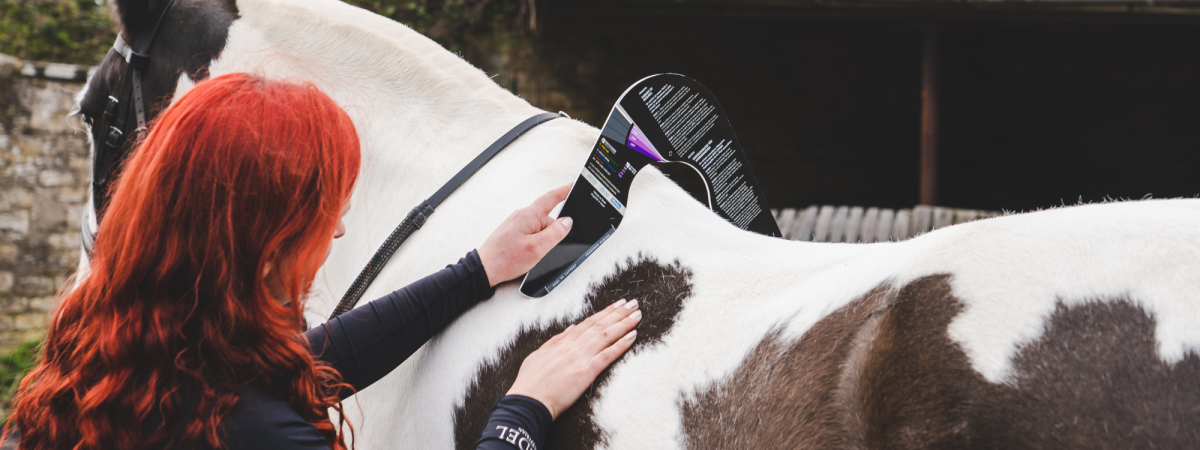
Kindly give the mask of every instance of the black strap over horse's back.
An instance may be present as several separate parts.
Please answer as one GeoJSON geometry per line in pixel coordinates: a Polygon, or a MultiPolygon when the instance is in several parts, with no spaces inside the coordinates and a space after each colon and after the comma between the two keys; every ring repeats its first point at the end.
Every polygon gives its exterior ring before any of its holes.
{"type": "Polygon", "coordinates": [[[452,178],[430,197],[411,210],[380,247],[354,281],[329,317],[332,319],[354,308],[365,292],[391,257],[410,235],[423,226],[426,220],[444,200],[498,153],[530,129],[536,126],[566,114],[542,113],[529,118],[517,125],[502,136],[464,167],[452,178]]]}

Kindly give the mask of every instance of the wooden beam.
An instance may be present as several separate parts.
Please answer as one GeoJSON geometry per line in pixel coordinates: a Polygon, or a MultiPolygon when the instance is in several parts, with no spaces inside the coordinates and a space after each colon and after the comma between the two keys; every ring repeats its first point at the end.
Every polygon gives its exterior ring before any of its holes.
{"type": "Polygon", "coordinates": [[[920,152],[920,203],[924,205],[937,205],[938,144],[937,65],[938,36],[936,29],[931,27],[925,30],[923,40],[922,97],[920,152]]]}
{"type": "Polygon", "coordinates": [[[906,1],[884,0],[689,0],[685,2],[678,0],[553,0],[553,6],[543,13],[597,16],[625,16],[631,14],[642,16],[679,16],[750,17],[780,19],[885,19],[917,21],[938,20],[968,20],[980,22],[1106,23],[1193,24],[1200,22],[1200,2],[1179,1],[1157,2],[1150,1],[1076,0],[999,1],[991,0],[922,0],[906,1]]]}

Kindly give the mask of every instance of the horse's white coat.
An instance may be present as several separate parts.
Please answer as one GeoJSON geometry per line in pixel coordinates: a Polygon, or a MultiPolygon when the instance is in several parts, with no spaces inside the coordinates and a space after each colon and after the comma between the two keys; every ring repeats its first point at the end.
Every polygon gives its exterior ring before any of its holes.
{"type": "MultiPolygon", "coordinates": [[[[608,434],[608,448],[675,448],[681,444],[680,400],[736,370],[743,357],[774,327],[793,339],[831,312],[886,282],[896,287],[927,274],[950,273],[955,294],[966,308],[952,323],[949,336],[964,348],[974,368],[992,382],[1006,382],[1015,347],[1040,336],[1043,322],[1058,301],[1070,304],[1126,297],[1137,302],[1158,320],[1159,354],[1169,363],[1200,347],[1200,299],[1200,200],[1148,201],[1083,206],[999,218],[951,227],[901,243],[863,245],[806,243],[774,239],[736,229],[693,200],[655,170],[647,170],[635,180],[626,217],[618,231],[552,294],[538,300],[521,297],[514,282],[501,287],[494,298],[471,310],[389,376],[360,394],[346,412],[357,426],[357,448],[452,448],[454,410],[482,362],[492,359],[523,328],[580,315],[588,287],[638,253],[680,263],[695,272],[693,294],[664,342],[623,359],[615,368],[595,408],[595,420],[608,434]]],[[[405,214],[502,133],[539,110],[495,85],[486,75],[428,39],[399,24],[333,0],[239,0],[240,16],[230,30],[228,45],[211,68],[213,76],[241,71],[312,82],[341,103],[355,121],[363,146],[363,168],[347,221],[348,234],[337,242],[309,301],[313,323],[321,321],[375,249],[405,214]]],[[[365,296],[374,298],[434,271],[475,247],[511,212],[554,186],[573,181],[599,131],[575,120],[555,120],[536,129],[514,143],[453,195],[395,256],[365,296]]],[[[192,87],[182,76],[177,97],[192,87]]]]}

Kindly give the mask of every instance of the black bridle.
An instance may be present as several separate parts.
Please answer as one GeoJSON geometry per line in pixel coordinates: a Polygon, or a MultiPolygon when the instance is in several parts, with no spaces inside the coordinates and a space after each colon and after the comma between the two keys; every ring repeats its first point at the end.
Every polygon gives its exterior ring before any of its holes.
{"type": "MultiPolygon", "coordinates": [[[[143,93],[143,75],[149,64],[149,51],[159,27],[175,0],[168,0],[159,12],[152,28],[140,32],[132,47],[118,34],[111,50],[121,55],[127,63],[118,81],[116,92],[109,96],[104,112],[96,125],[102,131],[103,141],[94,143],[92,200],[97,223],[102,216],[108,200],[108,191],[114,174],[133,146],[147,128],[147,122],[154,118],[153,114],[148,114],[143,93]]],[[[83,245],[86,252],[91,253],[94,242],[94,230],[87,229],[89,225],[84,223],[83,245]]]]}

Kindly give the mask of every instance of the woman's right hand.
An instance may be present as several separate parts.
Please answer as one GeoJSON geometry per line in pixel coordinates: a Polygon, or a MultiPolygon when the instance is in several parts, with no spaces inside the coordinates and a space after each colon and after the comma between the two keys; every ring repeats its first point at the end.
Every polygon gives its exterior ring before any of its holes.
{"type": "Polygon", "coordinates": [[[477,250],[481,262],[488,277],[489,283],[493,288],[500,283],[516,278],[532,269],[548,252],[567,236],[572,224],[571,217],[562,217],[556,220],[547,216],[552,209],[567,198],[572,186],[568,184],[552,190],[538,198],[532,205],[515,211],[497,228],[477,250]]]}
{"type": "Polygon", "coordinates": [[[627,302],[622,299],[578,324],[571,326],[548,341],[524,360],[514,383],[506,395],[523,395],[540,401],[550,412],[555,419],[575,402],[592,383],[600,372],[611,364],[631,346],[636,336],[636,331],[631,331],[642,319],[637,300],[627,302]]]}

